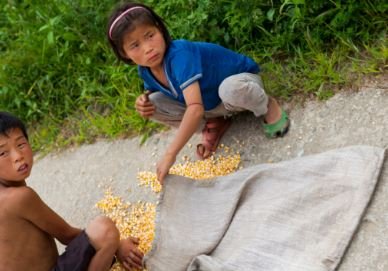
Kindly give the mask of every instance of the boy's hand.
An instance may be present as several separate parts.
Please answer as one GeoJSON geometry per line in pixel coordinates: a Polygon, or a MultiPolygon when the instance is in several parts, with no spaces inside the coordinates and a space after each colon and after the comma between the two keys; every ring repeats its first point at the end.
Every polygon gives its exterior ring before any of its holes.
{"type": "Polygon", "coordinates": [[[116,255],[118,259],[127,270],[140,269],[142,269],[142,261],[144,256],[142,252],[138,249],[139,242],[138,238],[130,237],[128,238],[120,241],[120,244],[118,249],[116,253],[116,255]]]}
{"type": "Polygon", "coordinates": [[[176,160],[176,156],[172,154],[168,153],[167,152],[157,164],[157,168],[156,172],[157,174],[157,178],[161,185],[163,185],[164,179],[165,177],[168,173],[170,169],[175,162],[176,160]]]}
{"type": "Polygon", "coordinates": [[[148,96],[150,93],[148,90],[147,92],[137,97],[135,104],[136,111],[143,117],[146,118],[148,118],[154,114],[155,109],[154,105],[150,102],[148,96]]]}

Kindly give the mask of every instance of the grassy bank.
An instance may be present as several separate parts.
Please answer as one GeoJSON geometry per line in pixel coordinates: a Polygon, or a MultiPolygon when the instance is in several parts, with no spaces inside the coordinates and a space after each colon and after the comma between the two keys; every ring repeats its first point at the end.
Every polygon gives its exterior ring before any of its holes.
{"type": "MultiPolygon", "coordinates": [[[[19,116],[28,123],[35,150],[48,151],[54,148],[94,141],[97,137],[116,138],[140,134],[145,137],[155,129],[160,129],[157,125],[143,121],[134,111],[133,104],[136,97],[142,90],[142,85],[137,76],[136,68],[117,63],[105,39],[105,27],[108,14],[113,7],[112,1],[96,0],[70,1],[61,0],[43,1],[1,1],[0,34],[0,109],[9,111],[19,116]]],[[[232,1],[220,0],[206,1],[173,0],[159,1],[148,0],[143,2],[151,5],[165,19],[174,38],[181,38],[214,42],[251,56],[261,65],[267,89],[271,94],[285,100],[313,96],[321,100],[332,96],[339,88],[357,83],[363,75],[372,75],[386,72],[388,55],[387,32],[388,6],[384,0],[366,1],[317,1],[292,0],[272,1],[252,0],[232,1]]]]}

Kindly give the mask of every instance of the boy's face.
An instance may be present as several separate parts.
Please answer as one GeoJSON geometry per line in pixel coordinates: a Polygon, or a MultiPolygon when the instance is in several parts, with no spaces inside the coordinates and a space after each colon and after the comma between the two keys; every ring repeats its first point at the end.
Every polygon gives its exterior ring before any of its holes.
{"type": "Polygon", "coordinates": [[[20,183],[17,182],[23,182],[30,174],[33,163],[33,155],[32,150],[28,141],[25,137],[20,129],[16,128],[17,129],[12,129],[7,132],[7,135],[0,135],[0,182],[7,185],[12,186],[16,186],[20,183]]]}

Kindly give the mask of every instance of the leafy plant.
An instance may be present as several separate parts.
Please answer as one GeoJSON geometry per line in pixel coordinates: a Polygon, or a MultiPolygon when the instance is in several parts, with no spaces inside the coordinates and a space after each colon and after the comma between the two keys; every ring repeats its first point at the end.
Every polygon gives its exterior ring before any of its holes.
{"type": "MultiPolygon", "coordinates": [[[[3,0],[0,7],[0,110],[6,110],[18,115],[29,124],[34,135],[34,148],[42,151],[42,146],[60,147],[85,142],[92,142],[94,138],[101,137],[113,138],[141,133],[146,138],[155,128],[159,130],[161,126],[146,122],[135,113],[133,106],[135,99],[142,91],[142,84],[138,78],[136,68],[117,63],[107,43],[105,35],[107,16],[116,3],[105,0],[55,0],[51,1],[33,0],[3,0]]],[[[253,57],[261,66],[268,91],[273,95],[287,99],[294,96],[313,96],[323,99],[330,97],[337,89],[363,74],[385,72],[387,65],[387,13],[388,6],[384,0],[332,0],[328,1],[314,0],[243,0],[239,1],[225,0],[145,0],[144,3],[151,6],[165,19],[174,38],[214,42],[253,57]]]]}

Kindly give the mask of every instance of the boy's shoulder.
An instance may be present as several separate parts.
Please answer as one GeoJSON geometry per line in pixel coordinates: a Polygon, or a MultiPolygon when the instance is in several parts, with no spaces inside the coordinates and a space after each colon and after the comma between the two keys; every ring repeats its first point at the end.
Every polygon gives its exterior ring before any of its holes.
{"type": "Polygon", "coordinates": [[[9,211],[21,212],[22,214],[26,210],[25,207],[30,205],[33,201],[40,200],[40,198],[37,193],[31,188],[27,186],[23,186],[19,187],[9,187],[0,189],[0,210],[5,208],[9,211]]]}
{"type": "Polygon", "coordinates": [[[34,197],[38,197],[38,195],[35,191],[35,190],[30,187],[26,186],[20,186],[18,187],[8,187],[0,189],[0,197],[5,197],[10,200],[20,200],[25,198],[34,197]]]}

